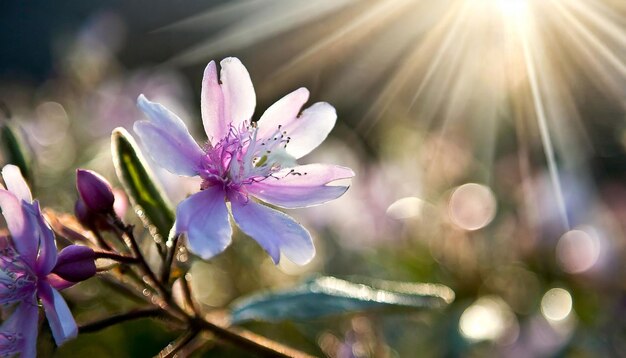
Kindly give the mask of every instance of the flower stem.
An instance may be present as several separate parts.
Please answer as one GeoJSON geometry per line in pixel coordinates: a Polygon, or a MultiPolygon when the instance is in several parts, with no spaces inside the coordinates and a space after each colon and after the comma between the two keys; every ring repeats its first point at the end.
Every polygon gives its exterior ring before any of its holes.
{"type": "Polygon", "coordinates": [[[159,358],[171,358],[176,356],[176,353],[182,349],[188,344],[199,334],[199,330],[188,330],[173,343],[164,348],[158,355],[159,358]]]}
{"type": "Polygon", "coordinates": [[[157,278],[153,271],[147,263],[138,245],[133,233],[133,225],[126,225],[114,216],[109,216],[109,222],[116,230],[116,231],[120,237],[125,235],[128,240],[131,250],[144,272],[148,277],[159,295],[168,301],[169,301],[169,293],[157,278]]]}
{"type": "Polygon", "coordinates": [[[109,259],[122,263],[132,264],[137,263],[140,261],[135,257],[134,257],[118,254],[114,252],[106,251],[95,251],[95,258],[98,259],[109,259]]]}
{"type": "Polygon", "coordinates": [[[194,302],[191,290],[190,284],[188,278],[189,274],[187,273],[181,277],[181,284],[183,291],[185,302],[193,311],[196,317],[197,316],[201,316],[200,312],[196,306],[194,302]]]}
{"type": "Polygon", "coordinates": [[[95,332],[111,326],[116,324],[140,318],[155,317],[165,317],[163,311],[157,308],[153,308],[147,309],[136,310],[121,314],[116,315],[100,320],[83,325],[79,326],[79,332],[84,333],[95,332]]]}
{"type": "MultiPolygon", "coordinates": [[[[120,239],[126,237],[128,246],[141,267],[144,274],[148,277],[162,302],[158,304],[164,314],[177,321],[183,320],[187,322],[190,332],[199,331],[206,331],[211,333],[218,339],[254,353],[259,356],[270,357],[311,357],[306,354],[254,333],[242,329],[222,327],[199,316],[191,300],[191,293],[188,286],[182,288],[195,311],[192,315],[179,306],[172,298],[171,292],[164,287],[163,283],[168,281],[158,280],[142,254],[133,233],[133,226],[125,224],[112,214],[108,219],[109,223],[115,230],[120,239]]],[[[167,273],[162,275],[169,280],[169,273],[179,237],[175,237],[170,251],[171,254],[164,263],[167,273]]],[[[106,321],[114,320],[113,324],[117,323],[114,316],[106,321]]],[[[189,343],[193,338],[192,336],[185,344],[189,343]]],[[[183,282],[183,286],[187,285],[187,282],[183,282]]]]}
{"type": "Polygon", "coordinates": [[[89,230],[93,233],[96,238],[98,245],[102,248],[108,251],[112,251],[112,248],[106,241],[99,230],[95,226],[89,227],[89,230]]]}
{"type": "Polygon", "coordinates": [[[164,264],[163,265],[161,275],[161,281],[166,284],[168,284],[172,267],[176,254],[178,248],[178,244],[180,235],[176,234],[175,236],[170,239],[168,239],[167,244],[168,248],[164,264]]]}
{"type": "Polygon", "coordinates": [[[242,329],[232,329],[224,328],[202,319],[195,319],[192,323],[204,330],[211,332],[217,338],[223,341],[229,342],[233,345],[247,350],[253,352],[259,356],[268,357],[288,357],[307,358],[312,356],[307,354],[283,345],[264,337],[242,329]]]}

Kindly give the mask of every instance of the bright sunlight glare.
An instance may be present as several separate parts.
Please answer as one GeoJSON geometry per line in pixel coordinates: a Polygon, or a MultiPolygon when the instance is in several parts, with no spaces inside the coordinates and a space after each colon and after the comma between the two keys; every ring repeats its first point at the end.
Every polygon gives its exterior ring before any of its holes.
{"type": "Polygon", "coordinates": [[[517,18],[526,16],[528,9],[528,0],[497,0],[497,5],[504,16],[508,18],[517,18]]]}

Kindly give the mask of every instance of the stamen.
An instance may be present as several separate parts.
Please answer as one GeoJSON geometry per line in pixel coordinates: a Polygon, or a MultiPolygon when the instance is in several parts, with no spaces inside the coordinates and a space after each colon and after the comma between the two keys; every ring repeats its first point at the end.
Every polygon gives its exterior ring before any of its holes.
{"type": "Polygon", "coordinates": [[[0,357],[9,357],[15,355],[21,351],[20,344],[23,339],[22,333],[17,332],[0,332],[0,357]]]}
{"type": "Polygon", "coordinates": [[[259,125],[255,122],[244,122],[239,128],[231,125],[226,136],[214,145],[205,146],[205,156],[200,166],[199,173],[203,180],[201,190],[216,185],[222,185],[226,188],[239,189],[244,185],[262,181],[281,169],[287,163],[292,164],[292,158],[283,151],[291,138],[287,136],[287,131],[281,130],[283,126],[279,124],[276,131],[272,136],[261,139],[257,137],[259,125]],[[275,149],[280,151],[275,153],[275,149]]]}

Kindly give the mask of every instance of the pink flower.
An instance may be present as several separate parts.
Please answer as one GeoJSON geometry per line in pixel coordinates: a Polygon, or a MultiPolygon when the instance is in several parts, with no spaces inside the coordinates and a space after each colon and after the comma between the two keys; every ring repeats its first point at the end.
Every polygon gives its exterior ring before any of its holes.
{"type": "Polygon", "coordinates": [[[0,356],[7,356],[21,353],[21,357],[35,357],[39,314],[38,299],[40,299],[57,346],[77,335],[77,325],[66,303],[58,291],[75,284],[67,278],[81,280],[93,276],[96,271],[93,252],[90,248],[71,245],[65,249],[58,256],[54,235],[41,213],[39,203],[33,200],[31,193],[18,168],[12,165],[6,165],[1,172],[8,190],[0,185],[0,206],[12,238],[0,238],[0,304],[16,304],[13,314],[0,326],[0,356]]]}
{"type": "Polygon", "coordinates": [[[251,196],[283,208],[297,208],[321,204],[339,197],[347,190],[347,186],[327,185],[333,181],[355,176],[351,168],[322,164],[297,165],[296,160],[316,148],[328,135],[336,121],[336,110],[327,103],[316,103],[300,113],[301,108],[308,99],[310,93],[304,88],[298,89],[284,97],[267,109],[258,122],[250,121],[256,104],[254,89],[248,72],[237,58],[226,58],[220,64],[222,69],[219,81],[215,62],[211,61],[206,68],[202,85],[201,112],[208,143],[202,147],[195,142],[181,119],[161,105],[149,101],[143,95],[139,96],[138,105],[150,119],[134,123],[134,128],[154,161],[172,173],[187,176],[198,176],[202,179],[201,190],[180,203],[177,208],[176,232],[186,234],[190,250],[206,260],[221,252],[230,244],[232,232],[226,201],[229,201],[234,220],[241,230],[257,241],[270,255],[275,263],[279,262],[281,253],[297,264],[306,264],[314,257],[315,251],[309,232],[286,214],[255,202],[251,196]]]}

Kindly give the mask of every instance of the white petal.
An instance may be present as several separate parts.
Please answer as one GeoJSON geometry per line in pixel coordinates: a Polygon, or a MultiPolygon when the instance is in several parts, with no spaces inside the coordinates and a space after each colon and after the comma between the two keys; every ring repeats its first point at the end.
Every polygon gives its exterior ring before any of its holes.
{"type": "Polygon", "coordinates": [[[30,203],[32,202],[32,195],[28,185],[22,175],[20,170],[18,166],[12,165],[6,165],[2,170],[2,175],[8,189],[8,190],[14,194],[20,199],[30,203]]]}
{"type": "Polygon", "coordinates": [[[38,252],[39,239],[36,234],[37,230],[36,224],[31,213],[27,212],[24,207],[24,202],[17,198],[13,193],[4,190],[0,190],[0,206],[8,228],[11,234],[14,245],[26,263],[34,270],[36,266],[36,260],[38,252]]]}
{"type": "Polygon", "coordinates": [[[326,185],[337,180],[350,178],[354,176],[354,172],[348,168],[338,166],[322,164],[309,164],[280,171],[262,181],[248,185],[247,187],[248,192],[260,199],[274,205],[286,208],[297,208],[318,205],[337,198],[343,194],[348,188],[348,186],[330,185],[326,185]]]}
{"type": "Polygon", "coordinates": [[[212,60],[207,66],[204,72],[201,93],[201,111],[204,128],[210,143],[214,144],[225,136],[228,130],[228,124],[224,116],[224,98],[221,86],[218,78],[216,64],[212,60]]]}
{"type": "Polygon", "coordinates": [[[306,97],[308,97],[308,91],[304,93],[303,88],[293,92],[276,103],[268,109],[268,113],[264,114],[259,122],[259,132],[264,134],[259,136],[259,140],[266,140],[272,137],[277,130],[279,125],[281,125],[279,134],[289,137],[289,142],[286,147],[286,151],[291,155],[297,159],[309,153],[324,141],[336,123],[337,115],[334,107],[327,103],[323,102],[316,103],[303,111],[301,115],[294,115],[294,110],[298,104],[306,97]]]}
{"type": "Polygon", "coordinates": [[[236,127],[240,126],[245,121],[249,121],[253,114],[256,103],[254,88],[250,76],[248,72],[238,58],[230,57],[220,61],[221,69],[221,79],[224,104],[224,116],[227,125],[231,124],[236,127]]]}
{"type": "Polygon", "coordinates": [[[309,92],[306,88],[302,87],[288,94],[270,106],[263,114],[259,120],[258,138],[266,139],[271,137],[278,133],[282,132],[284,126],[286,126],[295,120],[300,112],[303,106],[307,101],[309,97],[309,92]]]}

